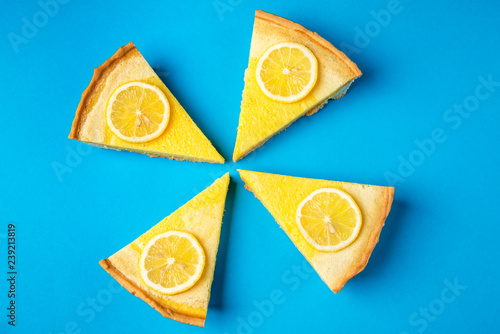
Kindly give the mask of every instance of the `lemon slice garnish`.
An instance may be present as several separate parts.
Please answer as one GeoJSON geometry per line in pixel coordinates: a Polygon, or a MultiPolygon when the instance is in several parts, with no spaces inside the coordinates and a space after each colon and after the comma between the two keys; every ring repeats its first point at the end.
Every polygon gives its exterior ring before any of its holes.
{"type": "Polygon", "coordinates": [[[301,232],[306,241],[319,251],[337,251],[346,247],[354,241],[358,235],[362,224],[362,218],[360,210],[353,198],[346,193],[338,189],[332,188],[325,188],[314,191],[299,204],[296,215],[296,221],[301,232]]]}
{"type": "Polygon", "coordinates": [[[158,235],[148,242],[142,252],[139,264],[141,276],[145,284],[152,289],[160,293],[168,295],[176,294],[187,290],[193,286],[201,277],[205,263],[205,254],[199,242],[192,234],[181,231],[172,230],[158,235]]]}
{"type": "Polygon", "coordinates": [[[128,142],[137,143],[147,142],[156,138],[161,135],[168,125],[170,110],[169,104],[165,95],[158,87],[142,82],[129,82],[117,87],[108,100],[106,111],[106,117],[108,126],[115,135],[121,139],[128,142]]]}
{"type": "Polygon", "coordinates": [[[317,60],[313,53],[305,46],[297,43],[286,42],[275,45],[266,50],[257,63],[256,76],[257,82],[260,88],[266,96],[274,100],[281,102],[289,103],[297,101],[305,97],[313,88],[316,82],[318,74],[318,65],[317,60]]]}

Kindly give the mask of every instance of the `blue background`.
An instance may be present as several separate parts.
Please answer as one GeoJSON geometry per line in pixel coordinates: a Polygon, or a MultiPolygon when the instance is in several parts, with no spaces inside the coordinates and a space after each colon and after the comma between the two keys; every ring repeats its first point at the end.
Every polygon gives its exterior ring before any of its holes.
{"type": "Polygon", "coordinates": [[[140,332],[231,333],[319,332],[338,333],[444,333],[499,332],[498,248],[500,231],[498,222],[500,87],[493,87],[489,97],[474,105],[474,94],[482,76],[500,82],[500,1],[402,1],[388,24],[377,24],[373,15],[390,7],[389,1],[284,1],[280,4],[261,1],[230,0],[212,1],[70,1],[44,22],[38,1],[4,2],[0,14],[0,80],[2,163],[0,169],[1,254],[1,331],[11,333],[127,333],[140,332]],[[67,138],[80,96],[92,77],[92,70],[125,44],[132,40],[217,149],[230,162],[236,135],[244,72],[247,64],[255,9],[264,9],[295,21],[319,33],[338,47],[351,45],[350,55],[364,73],[343,99],[329,103],[319,114],[301,119],[243,161],[221,165],[153,159],[143,155],[92,148],[67,138]],[[303,258],[258,200],[243,187],[236,168],[381,185],[396,184],[394,205],[367,268],[335,296],[316,274],[293,274],[293,266],[303,266],[303,258]],[[115,252],[198,193],[226,171],[231,171],[232,182],[229,189],[214,283],[205,330],[164,319],[144,302],[123,290],[117,290],[110,277],[97,262],[115,252]],[[16,222],[18,250],[17,328],[6,325],[6,223],[16,222]],[[40,28],[16,48],[9,40],[15,34],[22,36],[23,17],[32,23],[35,15],[40,28]],[[428,141],[439,128],[445,133],[428,155],[421,154],[415,141],[428,141]],[[263,314],[256,305],[281,291],[281,302],[263,314]],[[447,110],[466,101],[473,110],[467,118],[450,114],[447,110]],[[455,282],[463,288],[454,294],[444,289],[455,282]],[[67,166],[66,173],[56,173],[54,166],[67,166]],[[357,35],[368,28],[369,33],[363,42],[357,35]],[[404,161],[413,161],[413,167],[404,169],[404,161]],[[388,175],[401,177],[391,181],[388,175]]]}

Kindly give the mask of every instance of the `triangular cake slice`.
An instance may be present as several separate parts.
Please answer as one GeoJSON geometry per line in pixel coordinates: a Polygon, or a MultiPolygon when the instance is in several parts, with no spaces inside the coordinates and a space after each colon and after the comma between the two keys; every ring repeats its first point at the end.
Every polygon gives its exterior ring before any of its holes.
{"type": "Polygon", "coordinates": [[[69,138],[103,147],[119,150],[125,150],[142,153],[155,157],[163,157],[180,160],[187,160],[199,162],[224,163],[224,159],[217,151],[154,71],[132,42],[122,47],[111,57],[95,70],[91,82],[83,94],[75,116],[69,138]],[[117,87],[131,81],[138,81],[158,87],[164,94],[170,106],[170,115],[167,127],[160,136],[150,141],[141,143],[127,142],[116,136],[109,128],[106,121],[106,109],[108,100],[117,87]]]}
{"type": "Polygon", "coordinates": [[[244,88],[236,142],[233,155],[233,161],[237,161],[266,142],[270,138],[287,127],[301,116],[310,115],[316,112],[330,99],[338,99],[344,95],[352,82],[361,75],[361,71],[348,57],[319,35],[308,30],[299,24],[266,12],[259,10],[256,12],[250,51],[249,65],[245,73],[245,84],[244,88]],[[308,48],[316,57],[318,64],[318,78],[313,88],[304,98],[292,103],[277,102],[266,96],[259,87],[256,77],[257,66],[259,59],[270,47],[283,42],[298,43],[308,48]]]}
{"type": "Polygon", "coordinates": [[[216,259],[226,195],[230,178],[228,173],[218,179],[210,186],[138,238],[105,260],[100,261],[100,265],[124,287],[134,295],[142,299],[164,316],[183,323],[199,326],[204,326],[208,306],[216,259]],[[178,294],[168,295],[160,293],[146,285],[141,276],[139,263],[142,253],[146,246],[152,239],[161,234],[171,230],[188,232],[198,240],[205,253],[205,265],[200,278],[191,288],[178,294]]]}
{"type": "Polygon", "coordinates": [[[245,183],[245,187],[253,193],[263,204],[272,215],[296,246],[332,291],[336,293],[340,291],[348,280],[364,269],[375,246],[379,239],[380,233],[391,207],[395,188],[378,186],[287,176],[257,172],[239,170],[241,178],[245,183]],[[314,192],[324,188],[338,189],[351,196],[359,208],[362,219],[361,227],[357,236],[348,246],[337,251],[320,251],[307,241],[297,223],[297,211],[300,204],[314,192]]]}

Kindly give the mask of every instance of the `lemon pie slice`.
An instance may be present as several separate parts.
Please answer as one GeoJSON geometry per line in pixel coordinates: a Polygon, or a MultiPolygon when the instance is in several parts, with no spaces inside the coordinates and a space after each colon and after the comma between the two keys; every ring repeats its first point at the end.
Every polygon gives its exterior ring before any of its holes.
{"type": "Polygon", "coordinates": [[[224,159],[216,150],[165,85],[156,74],[132,42],[120,48],[111,58],[95,69],[92,80],[83,94],[75,116],[69,138],[99,146],[119,150],[125,150],[147,154],[153,157],[164,157],[172,159],[200,162],[224,163],[224,159]]]}
{"type": "Polygon", "coordinates": [[[148,303],[165,317],[184,323],[199,326],[204,326],[209,300],[215,265],[225,201],[230,175],[226,173],[223,177],[219,178],[210,186],[131,243],[108,258],[100,261],[100,265],[131,293],[148,303]]]}
{"type": "Polygon", "coordinates": [[[306,29],[302,26],[283,18],[259,10],[256,12],[250,51],[249,65],[245,73],[245,82],[236,142],[233,155],[233,161],[237,161],[266,142],[270,138],[304,115],[311,115],[320,109],[330,99],[338,99],[344,95],[352,82],[361,75],[360,70],[348,57],[319,35],[306,29]]]}
{"type": "Polygon", "coordinates": [[[332,291],[336,293],[340,291],[348,280],[364,269],[379,238],[380,233],[391,207],[395,188],[297,177],[239,170],[240,175],[247,188],[260,200],[299,250],[309,262],[332,291]]]}

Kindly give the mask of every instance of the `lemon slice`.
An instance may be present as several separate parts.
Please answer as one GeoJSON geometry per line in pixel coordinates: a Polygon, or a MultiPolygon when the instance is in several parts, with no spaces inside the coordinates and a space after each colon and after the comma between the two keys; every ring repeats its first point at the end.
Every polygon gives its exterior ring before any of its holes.
{"type": "Polygon", "coordinates": [[[358,235],[361,227],[362,221],[361,213],[356,203],[350,195],[338,189],[332,188],[323,188],[313,192],[308,196],[299,204],[296,215],[296,219],[299,229],[306,240],[316,249],[322,251],[337,251],[346,247],[354,241],[358,235]]]}
{"type": "Polygon", "coordinates": [[[107,123],[112,132],[121,139],[128,142],[137,143],[147,142],[160,136],[166,128],[168,124],[170,113],[170,109],[168,101],[164,94],[158,87],[142,82],[135,81],[126,83],[115,89],[108,101],[106,109],[106,115],[107,123]]]}
{"type": "Polygon", "coordinates": [[[317,60],[313,53],[305,46],[297,43],[286,42],[275,45],[266,50],[257,63],[256,76],[257,82],[260,88],[266,96],[274,100],[287,103],[298,101],[307,95],[313,88],[317,80],[318,65],[317,60]]]}
{"type": "Polygon", "coordinates": [[[199,280],[202,274],[205,263],[205,254],[199,242],[192,234],[185,232],[172,230],[156,236],[148,243],[142,252],[140,260],[140,268],[141,276],[145,284],[152,289],[160,293],[170,295],[179,293],[189,289],[199,280]]]}

